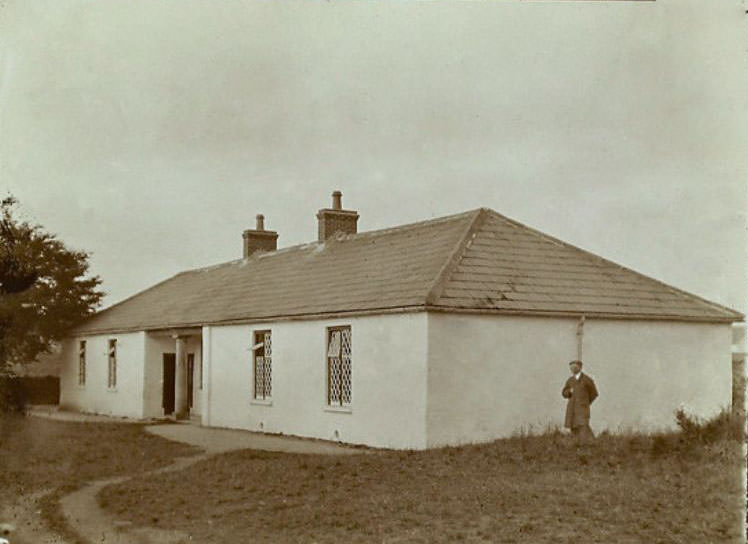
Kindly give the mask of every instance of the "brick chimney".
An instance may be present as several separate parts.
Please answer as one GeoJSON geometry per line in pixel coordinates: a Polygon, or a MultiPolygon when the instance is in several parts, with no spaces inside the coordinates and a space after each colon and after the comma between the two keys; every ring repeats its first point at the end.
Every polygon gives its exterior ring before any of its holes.
{"type": "Polygon", "coordinates": [[[359,217],[357,211],[347,210],[343,210],[341,204],[342,194],[339,190],[332,193],[332,208],[320,209],[317,214],[318,222],[318,241],[321,242],[332,236],[337,232],[341,232],[345,234],[355,234],[357,231],[357,221],[359,217]]]}
{"type": "Polygon", "coordinates": [[[277,248],[277,240],[278,236],[277,232],[264,230],[264,217],[261,213],[256,216],[256,229],[252,230],[245,230],[243,233],[243,257],[246,258],[258,251],[275,251],[277,248]]]}

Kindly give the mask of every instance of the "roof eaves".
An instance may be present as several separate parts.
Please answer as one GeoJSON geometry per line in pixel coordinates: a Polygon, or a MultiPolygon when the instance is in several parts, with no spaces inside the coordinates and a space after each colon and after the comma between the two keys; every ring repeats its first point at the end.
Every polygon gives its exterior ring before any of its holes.
{"type": "Polygon", "coordinates": [[[567,317],[577,319],[582,315],[587,318],[622,320],[667,321],[695,322],[700,323],[715,323],[728,324],[736,321],[729,317],[711,316],[701,316],[682,314],[646,314],[579,311],[547,310],[507,309],[458,307],[434,305],[427,305],[425,310],[429,312],[467,314],[496,315],[527,317],[567,317]]]}
{"type": "Polygon", "coordinates": [[[91,315],[85,318],[85,320],[71,329],[71,332],[77,332],[89,322],[106,313],[146,293],[155,289],[179,276],[187,273],[191,271],[182,271],[167,278],[153,285],[135,293],[134,294],[91,315]]]}
{"type": "Polygon", "coordinates": [[[67,336],[72,336],[76,331],[80,335],[94,335],[137,332],[144,331],[149,332],[169,329],[211,326],[221,326],[285,321],[295,321],[363,316],[372,315],[381,315],[399,313],[412,313],[426,310],[426,306],[422,304],[352,310],[340,310],[336,311],[292,314],[282,314],[270,316],[234,318],[236,319],[187,322],[176,322],[166,324],[122,327],[118,328],[107,328],[73,331],[67,336]]]}

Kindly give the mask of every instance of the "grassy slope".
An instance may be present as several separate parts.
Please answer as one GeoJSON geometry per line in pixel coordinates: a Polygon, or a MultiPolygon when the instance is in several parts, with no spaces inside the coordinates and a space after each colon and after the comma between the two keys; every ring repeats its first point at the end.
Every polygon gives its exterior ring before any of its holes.
{"type": "Polygon", "coordinates": [[[122,519],[131,519],[137,524],[182,528],[200,542],[452,542],[616,542],[741,542],[744,496],[742,483],[742,452],[739,442],[723,440],[710,445],[681,443],[676,434],[665,438],[603,436],[581,452],[556,433],[546,436],[508,439],[485,445],[420,452],[385,452],[349,457],[304,456],[243,451],[217,456],[183,472],[142,478],[105,489],[99,500],[122,519]]]}

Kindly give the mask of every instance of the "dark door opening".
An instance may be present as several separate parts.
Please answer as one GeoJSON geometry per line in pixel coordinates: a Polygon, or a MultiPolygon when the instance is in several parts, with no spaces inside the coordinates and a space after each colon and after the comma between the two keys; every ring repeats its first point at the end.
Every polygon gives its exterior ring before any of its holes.
{"type": "Polygon", "coordinates": [[[188,353],[187,358],[187,391],[188,405],[191,410],[193,408],[194,376],[194,371],[195,353],[188,353]]]}
{"type": "Polygon", "coordinates": [[[165,415],[173,414],[175,409],[175,385],[176,355],[173,353],[163,353],[163,381],[162,404],[165,415]]]}

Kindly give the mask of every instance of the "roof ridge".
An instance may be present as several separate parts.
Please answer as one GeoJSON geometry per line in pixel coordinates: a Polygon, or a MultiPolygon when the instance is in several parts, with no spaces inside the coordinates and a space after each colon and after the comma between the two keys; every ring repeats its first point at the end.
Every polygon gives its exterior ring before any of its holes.
{"type": "Polygon", "coordinates": [[[476,213],[477,210],[466,211],[414,222],[410,223],[366,231],[343,235],[339,239],[344,240],[355,239],[361,237],[372,235],[382,235],[395,231],[407,230],[437,223],[455,220],[476,213]]]}
{"type": "Polygon", "coordinates": [[[334,235],[327,240],[321,242],[319,241],[304,242],[290,246],[281,248],[271,251],[261,251],[244,258],[235,259],[214,264],[185,270],[179,272],[172,277],[174,277],[184,274],[206,271],[230,265],[238,265],[247,260],[252,260],[258,258],[262,258],[296,250],[311,249],[329,241],[334,241],[353,240],[367,236],[374,235],[383,235],[391,233],[448,221],[457,219],[474,213],[478,210],[468,210],[470,211],[461,212],[405,224],[349,234],[342,234],[334,235]]]}
{"type": "Polygon", "coordinates": [[[491,211],[484,208],[479,208],[468,213],[473,216],[464,230],[450,253],[448,258],[438,272],[434,281],[428,290],[425,301],[427,305],[435,305],[442,293],[448,280],[462,259],[466,249],[474,238],[475,234],[482,224],[486,216],[486,211],[491,211]]]}
{"type": "Polygon", "coordinates": [[[741,321],[745,319],[745,315],[731,308],[708,300],[700,296],[678,288],[652,277],[608,259],[570,243],[554,237],[501,214],[492,209],[487,210],[500,219],[530,232],[555,244],[570,248],[587,256],[635,275],[636,277],[653,282],[666,289],[681,295],[684,295],[714,309],[729,313],[736,317],[741,321]]]}

